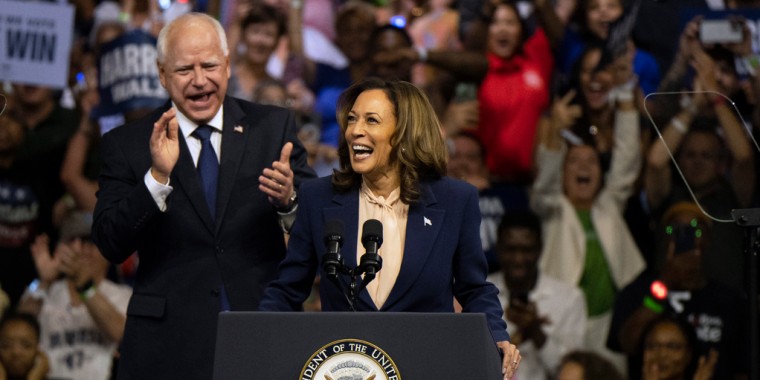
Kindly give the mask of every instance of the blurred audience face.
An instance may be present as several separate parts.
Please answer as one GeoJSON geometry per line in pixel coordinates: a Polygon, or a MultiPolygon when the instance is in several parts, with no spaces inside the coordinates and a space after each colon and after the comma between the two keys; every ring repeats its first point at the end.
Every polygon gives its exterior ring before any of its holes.
{"type": "Polygon", "coordinates": [[[497,253],[501,267],[508,284],[513,284],[528,285],[537,277],[538,271],[538,263],[541,249],[540,238],[535,232],[528,228],[522,227],[509,227],[502,230],[498,238],[497,247],[497,253]]]}
{"type": "Polygon", "coordinates": [[[5,369],[9,378],[25,378],[27,374],[33,366],[36,358],[39,337],[33,327],[21,320],[13,320],[7,322],[0,331],[0,362],[5,369]]]}
{"type": "Polygon", "coordinates": [[[23,141],[24,137],[24,130],[21,124],[6,115],[7,116],[0,116],[0,157],[7,156],[13,154],[23,141]]]}
{"type": "Polygon", "coordinates": [[[279,39],[278,30],[278,26],[276,22],[267,22],[265,23],[254,23],[247,26],[243,32],[243,39],[246,49],[245,57],[250,63],[258,65],[265,65],[277,45],[279,39]]]}
{"type": "Polygon", "coordinates": [[[375,21],[372,15],[365,15],[357,10],[354,17],[339,17],[336,23],[336,44],[343,53],[344,53],[351,63],[360,63],[365,60],[368,55],[370,40],[375,27],[375,21]]]}
{"type": "Polygon", "coordinates": [[[275,82],[271,82],[267,83],[259,83],[254,90],[253,102],[270,105],[274,105],[282,107],[286,107],[288,102],[288,97],[286,89],[281,83],[275,82]]]}
{"type": "Polygon", "coordinates": [[[95,44],[93,48],[97,51],[105,44],[117,38],[122,35],[125,31],[124,25],[119,22],[110,22],[102,24],[98,28],[95,37],[95,44]]]}
{"type": "Polygon", "coordinates": [[[397,166],[391,164],[390,156],[392,151],[391,140],[396,127],[397,120],[394,112],[395,108],[383,90],[376,89],[362,92],[355,101],[348,115],[346,124],[345,139],[349,149],[350,161],[354,172],[372,180],[394,175],[398,170],[397,166]]]}
{"type": "Polygon", "coordinates": [[[591,0],[587,2],[586,15],[587,28],[593,35],[601,39],[605,39],[608,37],[610,24],[621,16],[623,12],[623,7],[620,0],[591,0]]]}
{"type": "Polygon", "coordinates": [[[704,285],[705,277],[703,263],[703,254],[708,248],[711,233],[710,227],[705,221],[699,210],[694,206],[695,210],[681,210],[671,216],[665,222],[665,233],[666,249],[665,262],[662,274],[667,277],[671,288],[677,290],[690,290],[701,289],[704,285]],[[676,240],[686,241],[691,238],[694,244],[694,249],[683,248],[677,253],[676,240]]]}
{"type": "Polygon", "coordinates": [[[573,205],[577,208],[589,209],[601,186],[602,173],[599,159],[597,151],[591,146],[587,145],[573,145],[569,147],[565,158],[563,174],[563,183],[565,194],[573,205]]]}
{"type": "Polygon", "coordinates": [[[458,135],[451,139],[452,147],[450,151],[447,169],[449,176],[456,178],[465,179],[471,176],[480,176],[488,178],[488,170],[485,164],[485,158],[479,144],[473,137],[458,135]]]}
{"type": "Polygon", "coordinates": [[[681,379],[691,359],[691,353],[688,344],[687,338],[675,323],[668,321],[663,321],[654,326],[644,339],[644,349],[645,361],[649,358],[651,362],[656,363],[659,375],[659,379],[681,379]]]}
{"type": "Polygon", "coordinates": [[[520,46],[523,31],[522,30],[519,15],[514,7],[502,4],[496,8],[493,18],[488,30],[488,50],[492,53],[502,58],[509,58],[514,55],[520,46]]]}
{"type": "Polygon", "coordinates": [[[585,380],[584,368],[581,364],[574,362],[570,361],[563,364],[558,371],[557,380],[585,380]]]}
{"type": "Polygon", "coordinates": [[[721,161],[720,157],[721,145],[716,135],[710,133],[692,132],[686,135],[678,152],[677,161],[689,186],[697,190],[702,189],[712,184],[718,179],[721,169],[721,161]]]}
{"type": "MultiPolygon", "coordinates": [[[[389,52],[394,52],[403,48],[410,48],[412,44],[402,35],[403,31],[399,29],[392,28],[388,28],[377,34],[371,44],[373,47],[373,55],[380,55],[389,52]]],[[[373,60],[373,74],[381,79],[392,80],[396,79],[411,82],[411,74],[413,62],[409,60],[403,59],[391,63],[386,60],[382,63],[378,60],[373,60]]]]}
{"type": "Polygon", "coordinates": [[[602,54],[601,49],[595,49],[586,53],[582,58],[580,70],[579,84],[581,93],[587,104],[591,110],[598,110],[609,106],[609,93],[612,86],[612,76],[608,71],[604,70],[594,72],[601,58],[602,54]]]}
{"type": "Polygon", "coordinates": [[[12,86],[16,101],[21,105],[25,107],[35,107],[40,106],[52,100],[53,91],[50,88],[32,85],[18,84],[14,83],[12,86]]]}
{"type": "Polygon", "coordinates": [[[167,37],[166,44],[166,55],[163,63],[159,63],[159,75],[162,86],[166,89],[177,108],[192,121],[197,124],[204,124],[211,120],[221,107],[227,88],[227,83],[230,76],[229,58],[225,54],[222,48],[220,38],[212,24],[206,20],[189,17],[178,21],[167,37]]]}

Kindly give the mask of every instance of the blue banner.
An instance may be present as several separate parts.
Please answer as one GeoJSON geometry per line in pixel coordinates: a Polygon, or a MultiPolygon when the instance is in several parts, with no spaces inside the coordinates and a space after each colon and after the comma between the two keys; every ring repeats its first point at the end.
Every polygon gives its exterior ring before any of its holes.
{"type": "Polygon", "coordinates": [[[132,30],[102,46],[98,62],[99,75],[98,82],[100,103],[93,117],[101,117],[107,115],[122,114],[139,109],[151,109],[160,106],[168,99],[168,95],[160,83],[156,61],[157,54],[155,37],[141,30],[132,30]]]}

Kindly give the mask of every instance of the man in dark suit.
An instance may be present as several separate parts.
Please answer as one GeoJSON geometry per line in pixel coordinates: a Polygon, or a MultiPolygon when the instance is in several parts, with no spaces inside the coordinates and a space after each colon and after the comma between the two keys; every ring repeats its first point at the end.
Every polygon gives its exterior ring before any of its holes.
{"type": "Polygon", "coordinates": [[[216,20],[206,15],[191,13],[178,18],[164,28],[158,38],[158,67],[160,80],[172,101],[136,123],[118,128],[102,137],[103,164],[92,236],[104,255],[112,262],[121,262],[136,250],[141,257],[120,352],[119,379],[211,379],[214,356],[217,316],[222,310],[255,310],[264,287],[273,277],[277,265],[284,256],[285,244],[278,221],[295,212],[295,187],[313,174],[306,164],[306,153],[296,139],[293,114],[280,108],[258,105],[225,96],[230,66],[224,31],[216,20]]]}

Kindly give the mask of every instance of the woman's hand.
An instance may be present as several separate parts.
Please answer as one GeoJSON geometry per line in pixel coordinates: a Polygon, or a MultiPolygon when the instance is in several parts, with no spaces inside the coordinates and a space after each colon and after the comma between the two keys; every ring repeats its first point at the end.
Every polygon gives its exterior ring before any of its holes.
{"type": "Polygon", "coordinates": [[[501,341],[497,342],[497,346],[502,350],[503,354],[502,373],[504,376],[504,380],[511,379],[515,374],[521,360],[521,356],[519,351],[516,346],[508,341],[501,341]]]}
{"type": "Polygon", "coordinates": [[[31,369],[27,375],[27,380],[42,380],[46,379],[46,376],[49,371],[49,360],[46,354],[42,351],[38,350],[33,367],[31,369]]]}

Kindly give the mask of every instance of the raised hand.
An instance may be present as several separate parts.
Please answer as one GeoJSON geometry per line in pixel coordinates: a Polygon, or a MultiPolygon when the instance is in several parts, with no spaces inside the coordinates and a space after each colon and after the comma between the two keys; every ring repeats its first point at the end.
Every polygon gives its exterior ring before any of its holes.
{"type": "Polygon", "coordinates": [[[49,371],[49,360],[46,354],[42,351],[38,350],[35,360],[34,364],[27,375],[27,380],[42,380],[46,379],[49,371]]]}
{"type": "Polygon", "coordinates": [[[45,234],[39,234],[32,243],[30,249],[40,281],[46,284],[50,284],[55,281],[56,281],[60,272],[60,259],[56,256],[51,256],[49,246],[49,237],[45,234]]]}
{"type": "Polygon", "coordinates": [[[289,142],[282,147],[280,158],[278,161],[273,162],[272,167],[265,169],[259,179],[260,183],[259,188],[262,192],[266,193],[270,202],[276,207],[282,209],[289,207],[291,197],[295,191],[293,182],[294,175],[290,167],[290,157],[293,147],[293,143],[289,142]]]}
{"type": "Polygon", "coordinates": [[[172,108],[163,113],[159,120],[154,123],[154,127],[150,139],[150,149],[152,161],[151,174],[159,183],[166,184],[177,161],[179,156],[179,126],[176,117],[176,110],[172,108]]]}
{"type": "Polygon", "coordinates": [[[698,363],[698,367],[694,375],[693,380],[709,380],[713,378],[714,371],[718,358],[718,352],[714,349],[710,349],[710,350],[707,356],[700,356],[698,363]]]}
{"type": "Polygon", "coordinates": [[[88,272],[90,268],[89,266],[82,257],[83,251],[81,239],[76,239],[71,242],[64,244],[59,244],[57,250],[56,255],[60,260],[60,266],[61,272],[65,274],[67,278],[71,281],[78,287],[82,286],[92,279],[92,276],[88,272]]]}
{"type": "Polygon", "coordinates": [[[582,114],[582,109],[580,105],[572,104],[572,102],[576,95],[576,90],[572,89],[560,98],[556,98],[552,104],[551,109],[551,123],[554,133],[560,133],[562,130],[570,128],[582,114]]]}

